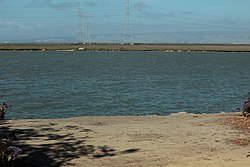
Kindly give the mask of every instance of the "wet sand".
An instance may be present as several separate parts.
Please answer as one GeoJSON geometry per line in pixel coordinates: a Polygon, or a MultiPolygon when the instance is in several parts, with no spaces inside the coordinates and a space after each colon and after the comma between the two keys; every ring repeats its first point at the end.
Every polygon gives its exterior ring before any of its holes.
{"type": "Polygon", "coordinates": [[[198,51],[229,52],[250,52],[250,45],[244,44],[240,45],[234,44],[236,45],[211,44],[136,44],[132,45],[110,44],[93,44],[89,45],[61,44],[0,44],[0,50],[7,50],[14,51],[12,50],[19,51],[23,50],[44,51],[78,51],[164,51],[168,52],[181,51],[198,51]]]}
{"type": "Polygon", "coordinates": [[[14,163],[24,166],[53,166],[106,167],[122,167],[126,166],[141,167],[173,166],[180,167],[184,166],[197,167],[209,166],[214,167],[233,167],[237,166],[244,167],[248,167],[250,163],[250,137],[249,124],[237,127],[235,127],[235,120],[240,121],[249,121],[249,119],[237,116],[239,113],[227,114],[204,114],[200,115],[183,113],[168,116],[118,117],[80,117],[65,119],[25,120],[10,120],[1,125],[2,133],[11,132],[15,131],[17,139],[16,143],[23,151],[23,155],[14,163]]]}

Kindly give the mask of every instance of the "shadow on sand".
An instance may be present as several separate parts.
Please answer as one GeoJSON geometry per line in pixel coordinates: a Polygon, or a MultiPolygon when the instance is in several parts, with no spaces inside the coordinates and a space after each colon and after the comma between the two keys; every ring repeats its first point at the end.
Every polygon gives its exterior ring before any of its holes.
{"type": "Polygon", "coordinates": [[[134,148],[120,151],[110,147],[106,145],[102,146],[87,145],[86,142],[92,139],[88,135],[88,133],[93,131],[90,129],[80,129],[75,126],[64,126],[65,133],[63,135],[57,132],[61,131],[54,128],[57,124],[51,123],[48,125],[40,127],[33,128],[17,129],[13,129],[8,121],[0,121],[0,138],[7,138],[13,134],[17,137],[14,145],[19,147],[23,150],[22,156],[14,161],[10,166],[21,167],[45,167],[54,166],[54,167],[66,165],[67,166],[75,166],[76,164],[69,163],[71,160],[79,158],[85,156],[92,159],[101,158],[109,156],[115,156],[125,154],[129,154],[134,153],[140,151],[140,149],[134,148]],[[70,130],[76,130],[82,133],[81,137],[76,137],[70,130]],[[23,144],[28,140],[32,140],[32,144],[23,144]],[[44,144],[36,143],[36,140],[41,140],[42,139],[44,144]]]}

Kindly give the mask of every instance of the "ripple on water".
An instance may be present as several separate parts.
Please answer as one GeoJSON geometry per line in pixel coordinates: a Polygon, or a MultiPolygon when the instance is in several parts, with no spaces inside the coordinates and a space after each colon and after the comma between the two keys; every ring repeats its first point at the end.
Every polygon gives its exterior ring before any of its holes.
{"type": "Polygon", "coordinates": [[[170,53],[160,52],[48,52],[1,52],[0,61],[1,70],[0,77],[0,100],[7,101],[13,105],[7,114],[7,117],[12,119],[19,118],[56,118],[78,116],[101,115],[166,115],[181,112],[203,113],[228,112],[240,107],[245,99],[249,90],[250,53],[206,53],[196,52],[180,53],[172,52],[170,53]]]}

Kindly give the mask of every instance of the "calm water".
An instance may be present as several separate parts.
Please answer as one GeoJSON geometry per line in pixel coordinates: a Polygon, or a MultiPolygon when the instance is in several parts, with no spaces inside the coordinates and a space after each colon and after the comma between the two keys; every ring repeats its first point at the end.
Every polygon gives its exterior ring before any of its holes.
{"type": "Polygon", "coordinates": [[[9,119],[30,118],[59,118],[64,117],[96,115],[100,116],[107,115],[148,115],[152,114],[163,115],[179,112],[206,113],[229,112],[242,105],[247,96],[247,92],[250,91],[250,53],[204,53],[200,52],[180,53],[148,52],[0,52],[0,101],[6,101],[14,106],[8,110],[6,117],[9,119]]]}

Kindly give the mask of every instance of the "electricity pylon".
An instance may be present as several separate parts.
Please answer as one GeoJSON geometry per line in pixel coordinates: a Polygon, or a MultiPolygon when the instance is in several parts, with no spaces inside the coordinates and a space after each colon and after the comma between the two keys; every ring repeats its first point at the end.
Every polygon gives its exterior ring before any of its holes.
{"type": "Polygon", "coordinates": [[[91,42],[89,28],[88,22],[86,14],[83,13],[79,7],[79,16],[78,14],[79,20],[77,25],[76,38],[76,43],[83,44],[91,44],[91,42]]]}
{"type": "Polygon", "coordinates": [[[126,13],[124,27],[123,39],[122,44],[129,44],[133,45],[134,44],[133,40],[132,31],[130,20],[130,5],[129,0],[126,0],[126,13]]]}

